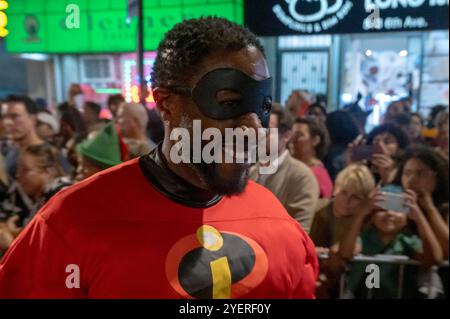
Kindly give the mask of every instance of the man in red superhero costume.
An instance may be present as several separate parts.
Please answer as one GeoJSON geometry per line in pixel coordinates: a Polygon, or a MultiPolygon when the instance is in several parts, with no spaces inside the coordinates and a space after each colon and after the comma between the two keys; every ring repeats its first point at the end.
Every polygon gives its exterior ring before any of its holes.
{"type": "Polygon", "coordinates": [[[174,164],[169,153],[176,142],[170,139],[171,132],[178,127],[190,128],[194,119],[201,119],[202,129],[216,128],[223,132],[228,128],[244,127],[257,129],[267,125],[268,116],[266,91],[270,91],[268,70],[262,46],[252,33],[229,21],[217,18],[203,18],[186,21],[174,27],[160,44],[152,78],[155,99],[165,125],[165,141],[152,153],[102,172],[61,192],[46,204],[5,254],[0,264],[0,298],[309,298],[314,298],[318,264],[313,243],[297,222],[291,218],[270,191],[248,180],[249,163],[174,164]]]}

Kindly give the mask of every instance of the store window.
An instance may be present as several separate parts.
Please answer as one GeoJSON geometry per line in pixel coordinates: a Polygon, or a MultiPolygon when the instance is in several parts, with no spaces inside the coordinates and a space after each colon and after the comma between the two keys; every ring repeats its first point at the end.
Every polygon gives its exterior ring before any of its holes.
{"type": "Polygon", "coordinates": [[[449,101],[449,31],[434,31],[424,35],[424,50],[423,67],[422,82],[420,94],[420,111],[426,116],[429,112],[431,107],[441,104],[448,105],[449,101]]]}
{"type": "Polygon", "coordinates": [[[422,35],[418,33],[391,33],[393,34],[355,35],[344,36],[343,74],[340,101],[341,107],[359,101],[359,105],[365,110],[371,112],[367,122],[366,131],[382,122],[384,113],[391,102],[408,97],[412,98],[414,111],[418,110],[420,95],[420,82],[422,62],[422,35]]]}
{"type": "MultiPolygon", "coordinates": [[[[139,92],[140,82],[138,71],[138,67],[136,61],[136,53],[128,53],[126,54],[122,54],[120,58],[121,64],[121,77],[123,82],[122,87],[122,93],[125,98],[126,102],[133,102],[138,103],[140,100],[140,96],[139,92]]],[[[156,52],[145,52],[144,57],[144,73],[146,76],[145,81],[147,82],[148,90],[148,95],[146,101],[149,107],[153,108],[155,105],[151,89],[150,90],[151,82],[151,75],[154,62],[156,58],[156,52]]]]}
{"type": "Polygon", "coordinates": [[[329,66],[329,49],[332,44],[332,37],[329,35],[320,35],[316,36],[289,36],[279,37],[278,41],[280,70],[278,81],[279,102],[285,103],[292,91],[300,89],[308,91],[315,94],[327,94],[328,90],[329,66]]]}
{"type": "Polygon", "coordinates": [[[328,72],[328,61],[329,53],[325,50],[318,51],[308,51],[286,52],[281,52],[281,100],[279,101],[285,102],[293,90],[297,90],[299,89],[306,90],[314,94],[319,94],[326,95],[328,90],[327,86],[328,72]]]}
{"type": "Polygon", "coordinates": [[[111,56],[93,55],[91,56],[82,56],[81,59],[82,70],[81,77],[83,83],[94,83],[98,85],[101,83],[109,82],[113,81],[115,77],[113,67],[113,60],[111,56]]]}

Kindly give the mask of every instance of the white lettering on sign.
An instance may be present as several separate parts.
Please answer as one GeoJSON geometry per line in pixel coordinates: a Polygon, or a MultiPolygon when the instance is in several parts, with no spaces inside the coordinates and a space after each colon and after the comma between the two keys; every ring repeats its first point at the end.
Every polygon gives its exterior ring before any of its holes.
{"type": "Polygon", "coordinates": [[[423,17],[415,18],[408,16],[405,20],[403,24],[403,28],[408,29],[428,28],[428,24],[427,22],[423,17]]]}
{"type": "Polygon", "coordinates": [[[275,5],[272,10],[281,23],[292,30],[304,33],[317,33],[328,30],[335,26],[348,15],[353,6],[352,2],[348,0],[337,0],[333,1],[325,0],[285,0],[288,5],[288,11],[284,10],[280,4],[275,5]],[[315,8],[318,10],[310,12],[305,10],[309,5],[311,8],[315,8]]]}
{"type": "MultiPolygon", "coordinates": [[[[296,20],[300,22],[306,22],[304,23],[314,22],[318,21],[322,19],[327,15],[335,14],[343,5],[343,0],[338,0],[331,6],[329,6],[328,0],[316,0],[312,2],[320,2],[319,10],[313,13],[308,14],[304,14],[300,11],[300,8],[305,7],[305,4],[303,3],[299,6],[299,2],[306,2],[303,0],[285,0],[289,5],[289,12],[292,17],[296,20]]],[[[310,3],[311,1],[305,1],[310,3]]]]}
{"type": "MultiPolygon", "coordinates": [[[[281,0],[276,4],[272,8],[273,13],[283,25],[294,31],[305,33],[317,33],[326,32],[338,26],[340,22],[350,15],[351,10],[357,7],[353,4],[357,1],[343,0],[281,0]]],[[[418,10],[418,16],[411,16],[405,17],[401,10],[408,9],[436,9],[436,7],[449,7],[449,0],[358,0],[358,4],[364,5],[367,16],[361,21],[363,30],[389,30],[412,29],[425,29],[429,27],[431,21],[427,21],[428,14],[422,16],[421,11],[418,10]],[[397,12],[393,11],[389,17],[386,16],[385,10],[398,10],[397,12]]]]}
{"type": "Polygon", "coordinates": [[[365,6],[366,10],[374,6],[378,7],[381,10],[391,9],[406,8],[417,8],[422,6],[426,4],[433,7],[436,6],[449,6],[449,0],[365,0],[365,6]]]}

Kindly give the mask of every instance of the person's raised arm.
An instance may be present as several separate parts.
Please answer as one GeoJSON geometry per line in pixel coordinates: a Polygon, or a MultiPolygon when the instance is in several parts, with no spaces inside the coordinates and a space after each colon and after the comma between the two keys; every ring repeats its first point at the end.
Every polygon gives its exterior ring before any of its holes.
{"type": "Polygon", "coordinates": [[[387,147],[384,142],[377,143],[377,146],[381,153],[374,153],[371,163],[376,167],[378,172],[380,176],[382,185],[386,185],[390,183],[394,177],[393,175],[395,172],[395,167],[396,163],[388,153],[387,147]]]}
{"type": "Polygon", "coordinates": [[[433,201],[432,196],[429,192],[422,192],[419,196],[419,201],[420,207],[422,207],[428,221],[442,248],[445,260],[449,258],[449,228],[446,222],[435,205],[433,201]]]}
{"type": "MultiPolygon", "coordinates": [[[[359,135],[352,143],[348,144],[345,154],[345,158],[346,166],[350,166],[349,165],[354,163],[353,156],[353,152],[356,147],[367,144],[366,143],[366,140],[364,139],[364,135],[359,135]]],[[[367,165],[367,161],[363,161],[362,163],[367,165]]]]}
{"type": "Polygon", "coordinates": [[[383,195],[381,193],[374,191],[362,204],[355,215],[352,223],[349,229],[339,244],[339,248],[338,255],[347,260],[352,260],[355,254],[361,253],[362,248],[357,242],[362,228],[366,219],[369,214],[373,211],[374,203],[381,200],[383,195]]]}
{"type": "Polygon", "coordinates": [[[419,236],[423,243],[423,248],[421,252],[416,252],[414,258],[425,266],[429,267],[435,265],[439,265],[443,260],[443,252],[438,240],[426,218],[424,214],[420,208],[417,203],[417,195],[412,191],[410,190],[406,192],[407,201],[406,205],[410,208],[409,218],[414,221],[417,226],[419,236]]]}

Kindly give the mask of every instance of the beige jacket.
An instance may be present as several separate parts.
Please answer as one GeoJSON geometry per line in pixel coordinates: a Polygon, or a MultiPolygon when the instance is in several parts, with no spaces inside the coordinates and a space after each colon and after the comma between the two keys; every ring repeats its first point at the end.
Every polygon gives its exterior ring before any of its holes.
{"type": "Polygon", "coordinates": [[[250,179],[254,180],[267,188],[278,198],[289,214],[301,224],[305,231],[309,233],[312,222],[317,208],[319,195],[319,186],[315,177],[309,167],[294,158],[289,154],[287,155],[279,166],[277,172],[269,176],[265,179],[264,175],[259,175],[259,164],[253,166],[250,171],[250,179]]]}

